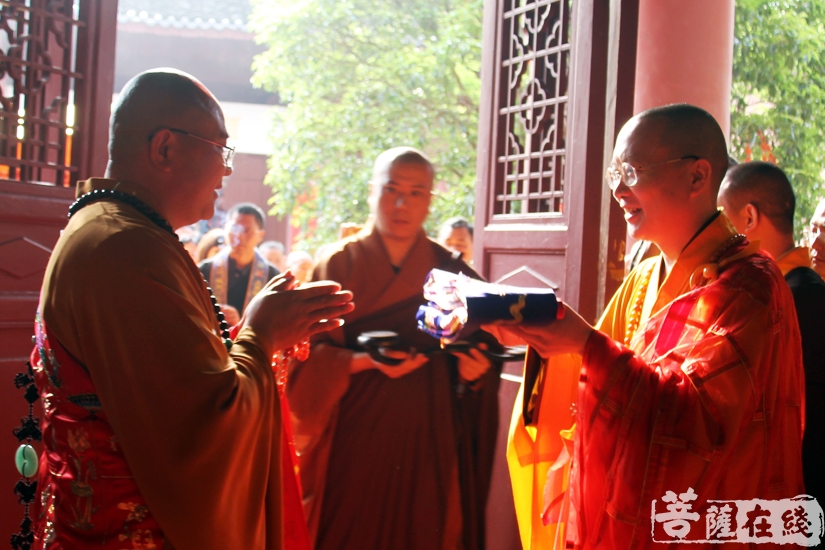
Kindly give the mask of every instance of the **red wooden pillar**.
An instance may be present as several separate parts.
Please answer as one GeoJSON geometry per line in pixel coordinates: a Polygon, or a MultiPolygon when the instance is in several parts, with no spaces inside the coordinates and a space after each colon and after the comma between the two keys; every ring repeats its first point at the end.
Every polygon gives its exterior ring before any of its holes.
{"type": "Polygon", "coordinates": [[[638,39],[634,111],[637,113],[646,109],[671,103],[686,102],[704,108],[716,118],[727,137],[730,126],[730,110],[734,25],[734,0],[639,0],[638,39]]]}

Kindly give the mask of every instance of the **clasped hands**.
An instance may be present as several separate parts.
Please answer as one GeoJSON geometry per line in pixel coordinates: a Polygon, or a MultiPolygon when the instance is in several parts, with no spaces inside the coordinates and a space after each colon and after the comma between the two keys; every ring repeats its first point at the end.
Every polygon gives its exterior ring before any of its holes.
{"type": "Polygon", "coordinates": [[[297,289],[298,280],[288,270],[270,281],[250,302],[240,321],[241,328],[248,326],[255,330],[270,357],[280,350],[287,349],[314,335],[340,327],[345,322],[340,317],[352,311],[355,307],[352,302],[353,294],[349,291],[342,291],[340,284],[330,281],[321,281],[303,284],[297,289]]]}

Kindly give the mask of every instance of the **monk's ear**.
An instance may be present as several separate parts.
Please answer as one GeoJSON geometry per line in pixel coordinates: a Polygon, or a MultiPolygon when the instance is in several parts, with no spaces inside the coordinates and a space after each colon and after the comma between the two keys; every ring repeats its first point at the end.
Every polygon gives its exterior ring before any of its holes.
{"type": "Polygon", "coordinates": [[[149,147],[149,162],[158,169],[167,172],[171,171],[172,158],[177,151],[176,144],[172,132],[166,128],[162,128],[153,134],[150,140],[149,147]]]}
{"type": "Polygon", "coordinates": [[[751,231],[757,227],[761,221],[761,215],[757,207],[753,203],[749,203],[743,208],[744,220],[746,223],[745,231],[747,232],[751,231]]]}
{"type": "Polygon", "coordinates": [[[712,167],[709,161],[703,158],[699,158],[693,162],[691,169],[691,195],[695,195],[710,190],[713,192],[714,198],[717,194],[712,187],[712,167]]]}

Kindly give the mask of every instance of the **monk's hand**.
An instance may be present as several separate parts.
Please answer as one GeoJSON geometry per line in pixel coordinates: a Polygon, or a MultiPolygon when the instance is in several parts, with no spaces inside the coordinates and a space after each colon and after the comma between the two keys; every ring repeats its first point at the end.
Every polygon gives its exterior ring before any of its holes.
{"type": "Polygon", "coordinates": [[[501,344],[505,346],[518,346],[526,344],[520,336],[509,331],[505,330],[505,325],[498,325],[490,324],[488,325],[482,325],[481,329],[490,334],[501,344]]]}
{"type": "Polygon", "coordinates": [[[257,294],[249,304],[242,320],[243,326],[250,326],[270,349],[264,351],[271,355],[280,350],[287,349],[313,335],[335,329],[344,324],[340,317],[353,310],[352,293],[348,291],[342,291],[339,284],[331,281],[321,281],[304,284],[296,289],[296,279],[289,271],[270,281],[262,291],[257,294]]]}
{"type": "Polygon", "coordinates": [[[241,317],[237,309],[232,306],[228,304],[220,304],[221,312],[223,313],[225,320],[230,327],[237,325],[240,321],[241,317]]]}
{"type": "MultiPolygon", "coordinates": [[[[482,353],[479,349],[474,348],[470,348],[468,353],[458,352],[454,353],[458,360],[458,369],[461,380],[467,382],[473,382],[477,380],[488,371],[492,364],[488,357],[482,353]]],[[[480,349],[488,349],[485,343],[478,343],[480,349]]]]}
{"type": "Polygon", "coordinates": [[[563,319],[559,319],[545,325],[499,325],[499,329],[517,337],[525,342],[538,352],[541,357],[546,358],[558,355],[569,354],[582,355],[588,338],[595,329],[570,307],[565,304],[565,315],[563,319]]]}
{"type": "Polygon", "coordinates": [[[352,374],[366,370],[374,369],[393,379],[402,377],[416,370],[428,362],[429,359],[423,354],[392,350],[382,350],[382,354],[388,358],[402,360],[401,363],[395,366],[390,366],[373,360],[368,353],[362,352],[358,352],[354,353],[350,368],[350,373],[352,374]]]}

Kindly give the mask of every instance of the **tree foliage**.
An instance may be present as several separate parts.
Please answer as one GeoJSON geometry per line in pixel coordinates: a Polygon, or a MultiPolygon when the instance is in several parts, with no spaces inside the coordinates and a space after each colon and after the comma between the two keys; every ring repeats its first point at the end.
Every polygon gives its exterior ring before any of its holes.
{"type": "Polygon", "coordinates": [[[758,160],[769,151],[775,156],[776,162],[789,176],[797,198],[797,230],[807,224],[819,199],[823,197],[823,169],[825,165],[825,140],[822,132],[825,127],[825,0],[736,0],[736,7],[731,124],[731,146],[734,156],[744,160],[750,151],[754,159],[758,160]]]}
{"type": "Polygon", "coordinates": [[[254,83],[278,93],[286,107],[278,114],[272,133],[276,148],[266,181],[273,189],[272,214],[289,214],[303,227],[309,249],[334,240],[341,222],[364,222],[368,216],[367,185],[374,159],[382,150],[403,144],[417,147],[429,154],[436,164],[438,197],[433,200],[430,226],[451,215],[473,215],[480,72],[482,0],[257,0],[251,23],[259,41],[269,48],[254,60],[254,83]]]}

